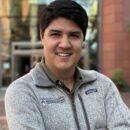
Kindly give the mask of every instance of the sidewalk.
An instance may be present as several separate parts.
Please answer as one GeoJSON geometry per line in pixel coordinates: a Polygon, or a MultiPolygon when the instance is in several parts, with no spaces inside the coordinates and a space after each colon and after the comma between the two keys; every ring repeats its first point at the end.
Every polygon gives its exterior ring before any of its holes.
{"type": "Polygon", "coordinates": [[[8,130],[6,119],[5,113],[4,102],[4,97],[7,87],[0,87],[0,130],[8,130]]]}
{"type": "Polygon", "coordinates": [[[4,97],[7,87],[1,87],[0,85],[0,100],[4,100],[4,97]]]}

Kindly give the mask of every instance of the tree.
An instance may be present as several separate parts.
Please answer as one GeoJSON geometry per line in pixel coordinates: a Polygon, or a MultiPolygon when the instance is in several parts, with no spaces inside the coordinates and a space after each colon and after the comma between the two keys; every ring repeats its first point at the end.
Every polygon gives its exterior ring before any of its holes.
{"type": "Polygon", "coordinates": [[[31,39],[29,37],[29,16],[25,18],[27,19],[24,21],[22,21],[22,17],[25,17],[23,16],[22,15],[22,0],[11,0],[10,3],[11,7],[9,8],[11,9],[10,12],[10,20],[11,36],[11,41],[19,41],[27,40],[31,39]]]}

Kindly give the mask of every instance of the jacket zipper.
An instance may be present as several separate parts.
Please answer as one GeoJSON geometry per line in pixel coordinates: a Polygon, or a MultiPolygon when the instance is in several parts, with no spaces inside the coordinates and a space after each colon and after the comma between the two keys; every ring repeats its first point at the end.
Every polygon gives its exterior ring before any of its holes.
{"type": "Polygon", "coordinates": [[[82,129],[80,128],[78,119],[75,105],[74,98],[74,93],[70,94],[72,93],[66,92],[68,91],[64,89],[63,86],[59,85],[60,86],[56,88],[61,89],[63,90],[61,91],[64,91],[66,93],[70,100],[72,108],[72,111],[74,116],[75,122],[77,126],[77,129],[80,130],[82,129]]]}
{"type": "Polygon", "coordinates": [[[89,121],[87,111],[86,113],[85,107],[83,101],[83,100],[80,94],[78,92],[78,96],[82,107],[85,118],[86,125],[88,130],[91,130],[89,121]]]}
{"type": "Polygon", "coordinates": [[[81,130],[78,119],[77,114],[76,108],[74,100],[74,93],[70,94],[68,94],[72,107],[72,109],[74,116],[75,120],[78,130],[81,130]]]}

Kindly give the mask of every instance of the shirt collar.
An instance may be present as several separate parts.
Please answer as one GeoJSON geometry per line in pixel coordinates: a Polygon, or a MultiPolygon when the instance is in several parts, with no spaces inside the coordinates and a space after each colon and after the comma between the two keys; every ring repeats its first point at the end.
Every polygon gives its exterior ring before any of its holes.
{"type": "MultiPolygon", "coordinates": [[[[55,86],[55,83],[58,81],[60,81],[52,74],[44,63],[44,59],[40,62],[42,63],[37,63],[35,67],[30,71],[31,75],[36,86],[43,87],[55,86]]],[[[83,70],[77,67],[75,73],[76,78],[76,82],[80,82],[80,84],[87,83],[94,81],[97,79],[95,72],[96,71],[84,70],[83,70]]]]}
{"type": "Polygon", "coordinates": [[[40,63],[40,65],[43,70],[49,79],[54,83],[56,83],[58,79],[56,78],[48,68],[45,63],[45,61],[43,57],[40,63]]]}

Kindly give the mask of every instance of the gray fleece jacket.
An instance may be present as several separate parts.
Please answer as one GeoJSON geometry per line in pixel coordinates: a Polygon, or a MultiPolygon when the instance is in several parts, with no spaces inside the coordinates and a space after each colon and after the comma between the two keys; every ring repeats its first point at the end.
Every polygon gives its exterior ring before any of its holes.
{"type": "Polygon", "coordinates": [[[127,106],[123,102],[119,93],[116,87],[110,79],[103,75],[97,72],[78,69],[78,74],[74,89],[71,93],[67,90],[62,82],[58,80],[52,81],[38,63],[28,74],[20,78],[12,83],[8,88],[6,92],[5,98],[5,102],[6,114],[9,127],[10,130],[130,130],[130,112],[127,106]]]}

